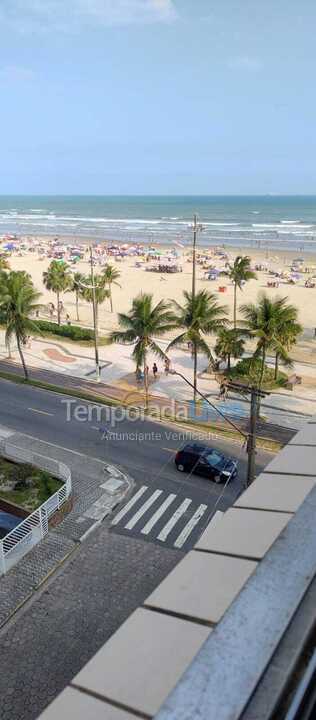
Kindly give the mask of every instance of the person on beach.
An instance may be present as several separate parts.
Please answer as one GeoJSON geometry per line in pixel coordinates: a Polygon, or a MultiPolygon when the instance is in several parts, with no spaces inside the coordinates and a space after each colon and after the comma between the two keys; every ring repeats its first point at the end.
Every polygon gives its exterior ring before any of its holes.
{"type": "Polygon", "coordinates": [[[67,325],[71,325],[71,321],[70,316],[67,312],[66,319],[67,325]]]}
{"type": "Polygon", "coordinates": [[[164,363],[164,370],[166,375],[168,375],[170,368],[170,360],[167,358],[165,358],[164,363]]]}
{"type": "Polygon", "coordinates": [[[227,395],[228,391],[227,385],[225,381],[222,381],[221,386],[220,384],[219,399],[223,401],[224,401],[227,399],[227,395]]]}
{"type": "Polygon", "coordinates": [[[158,372],[158,368],[156,363],[154,362],[152,370],[153,372],[154,379],[156,379],[157,374],[158,372]]]}
{"type": "Polygon", "coordinates": [[[136,371],[136,381],[139,386],[142,383],[143,379],[143,374],[140,368],[137,368],[136,371]]]}

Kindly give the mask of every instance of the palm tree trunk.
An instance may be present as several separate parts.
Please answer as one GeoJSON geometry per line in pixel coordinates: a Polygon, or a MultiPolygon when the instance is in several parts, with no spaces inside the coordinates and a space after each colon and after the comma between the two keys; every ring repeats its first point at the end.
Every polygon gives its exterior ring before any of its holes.
{"type": "Polygon", "coordinates": [[[56,292],[57,300],[57,317],[58,325],[60,325],[60,319],[61,321],[60,312],[60,299],[59,301],[60,296],[59,291],[56,292]]]}
{"type": "Polygon", "coordinates": [[[16,335],[17,345],[18,349],[22,365],[24,373],[25,379],[26,380],[28,380],[29,376],[28,375],[28,371],[25,362],[24,356],[22,351],[21,342],[19,335],[18,334],[16,335]]]}
{"type": "Polygon", "coordinates": [[[95,313],[96,327],[96,331],[98,335],[98,331],[99,327],[98,324],[99,314],[98,310],[99,310],[98,302],[96,302],[95,305],[95,313]]]}
{"type": "Polygon", "coordinates": [[[11,343],[8,339],[7,345],[8,351],[8,359],[12,359],[11,347],[11,343]]]}
{"type": "Polygon", "coordinates": [[[262,353],[262,358],[261,369],[258,387],[259,389],[260,390],[261,390],[264,374],[265,365],[266,353],[266,348],[267,347],[263,346],[262,353]]]}
{"type": "Polygon", "coordinates": [[[194,403],[196,403],[197,395],[197,347],[195,341],[193,344],[193,354],[194,366],[193,370],[194,376],[193,380],[194,390],[194,403]]]}
{"type": "Polygon", "coordinates": [[[237,321],[237,285],[235,282],[234,287],[234,311],[233,309],[234,317],[234,328],[236,331],[237,321]]]}
{"type": "Polygon", "coordinates": [[[278,377],[279,365],[279,355],[280,354],[276,353],[275,360],[275,367],[274,378],[276,381],[278,377]]]}
{"type": "Polygon", "coordinates": [[[227,369],[229,373],[231,369],[231,357],[230,352],[227,357],[227,369]]]}
{"type": "Polygon", "coordinates": [[[144,356],[144,378],[145,398],[145,409],[148,410],[148,380],[147,361],[147,356],[145,351],[144,356]]]}
{"type": "Polygon", "coordinates": [[[109,294],[110,304],[111,314],[113,311],[113,307],[112,294],[111,285],[109,285],[109,294]]]}
{"type": "Polygon", "coordinates": [[[76,318],[78,322],[80,320],[79,315],[79,291],[76,291],[76,318]]]}

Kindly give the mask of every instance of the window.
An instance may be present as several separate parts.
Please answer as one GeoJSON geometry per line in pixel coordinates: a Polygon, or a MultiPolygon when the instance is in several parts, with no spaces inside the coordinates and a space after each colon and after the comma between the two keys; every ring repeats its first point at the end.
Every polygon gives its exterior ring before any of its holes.
{"type": "Polygon", "coordinates": [[[217,468],[221,467],[223,464],[223,456],[215,451],[212,451],[214,452],[208,454],[205,456],[207,460],[212,467],[217,468]]]}

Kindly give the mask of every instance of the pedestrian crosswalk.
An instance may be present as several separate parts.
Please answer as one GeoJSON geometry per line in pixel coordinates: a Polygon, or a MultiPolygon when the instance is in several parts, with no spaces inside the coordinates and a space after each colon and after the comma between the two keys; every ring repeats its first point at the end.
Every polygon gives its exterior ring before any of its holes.
{"type": "Polygon", "coordinates": [[[179,549],[184,549],[197,540],[198,535],[204,528],[211,510],[211,507],[203,503],[199,504],[191,498],[185,497],[159,489],[152,490],[146,485],[142,485],[133,495],[130,499],[114,517],[111,524],[113,530],[125,533],[129,533],[179,549]]]}

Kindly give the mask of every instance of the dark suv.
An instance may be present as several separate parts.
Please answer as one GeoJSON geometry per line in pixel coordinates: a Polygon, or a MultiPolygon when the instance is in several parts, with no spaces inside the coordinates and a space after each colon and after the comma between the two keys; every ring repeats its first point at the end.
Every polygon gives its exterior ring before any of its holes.
{"type": "Polygon", "coordinates": [[[218,450],[203,445],[191,443],[186,445],[183,449],[178,451],[175,457],[175,463],[178,471],[183,472],[193,472],[197,474],[202,475],[218,483],[234,479],[237,475],[237,463],[231,458],[227,457],[218,450]]]}

